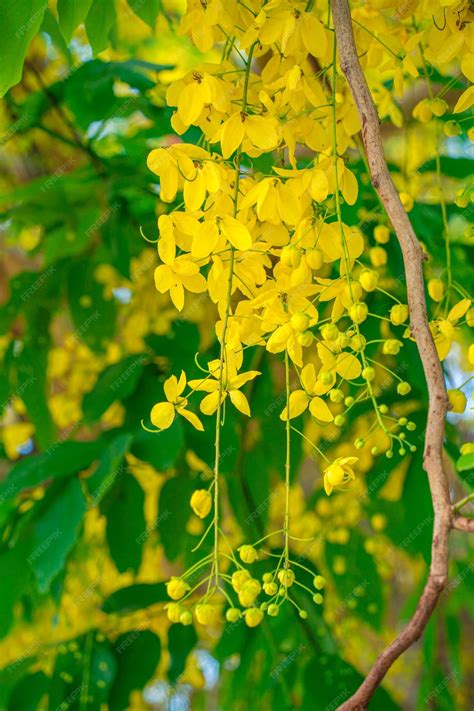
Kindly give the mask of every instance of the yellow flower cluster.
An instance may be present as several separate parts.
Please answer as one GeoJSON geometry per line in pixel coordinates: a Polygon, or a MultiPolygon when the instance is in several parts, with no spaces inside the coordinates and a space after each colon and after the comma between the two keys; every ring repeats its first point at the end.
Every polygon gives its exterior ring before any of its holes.
{"type": "MultiPolygon", "coordinates": [[[[344,428],[350,409],[367,401],[374,415],[365,433],[353,442],[358,451],[372,439],[371,454],[416,451],[407,438],[415,423],[394,416],[381,398],[377,380],[389,376],[401,397],[409,394],[412,386],[397,373],[396,359],[411,335],[408,306],[384,288],[391,284],[387,269],[390,227],[381,215],[369,232],[344,217],[358,200],[360,185],[344,158],[348,149],[358,149],[359,117],[339,67],[331,16],[322,2],[212,0],[205,3],[191,0],[180,27],[203,53],[221,45],[222,61],[201,63],[169,85],[166,101],[175,110],[171,122],[179,137],[192,128],[200,132],[198,146],[180,141],[155,147],[148,156],[148,168],[159,177],[160,200],[174,204],[171,212],[158,217],[158,253],[161,263],[155,270],[155,286],[160,293],[168,293],[178,312],[184,308],[188,294],[200,294],[204,303],[215,305],[220,357],[209,362],[200,379],[171,376],[164,384],[166,400],[155,405],[149,418],[158,430],[169,427],[180,414],[199,430],[204,426],[188,406],[202,392],[199,408],[203,416],[215,418],[215,466],[211,488],[196,491],[190,504],[198,517],[214,516],[203,536],[214,535],[213,553],[203,562],[210,565],[207,591],[196,607],[196,619],[205,623],[215,620],[212,594],[226,597],[225,572],[220,563],[220,506],[219,468],[223,407],[227,398],[244,415],[251,416],[250,403],[241,388],[259,376],[259,371],[242,371],[245,350],[257,346],[285,363],[285,404],[281,414],[286,439],[285,486],[289,491],[291,435],[309,439],[291,423],[305,412],[317,428],[344,428]],[[389,298],[385,313],[371,312],[373,294],[389,298]]],[[[356,41],[380,117],[400,127],[403,117],[394,97],[403,95],[405,84],[427,74],[426,61],[441,71],[458,55],[464,75],[470,78],[471,3],[405,3],[393,19],[384,10],[395,3],[361,3],[353,12],[356,41]],[[387,81],[393,82],[394,92],[387,90],[387,81]]],[[[458,323],[469,312],[471,301],[452,280],[449,264],[449,227],[446,223],[447,276],[433,275],[427,290],[438,306],[431,327],[441,360],[449,353],[458,323]]],[[[313,441],[309,443],[322,463],[322,483],[327,494],[353,485],[358,457],[350,455],[329,460],[313,441]]],[[[283,527],[284,551],[269,586],[277,597],[294,582],[290,560],[289,510],[287,501],[283,527]]],[[[261,585],[251,577],[239,588],[230,577],[250,627],[260,622],[263,608],[253,607],[261,585]]],[[[449,107],[444,97],[433,94],[416,107],[413,115],[422,122],[443,115],[449,107]]],[[[172,620],[192,621],[182,602],[169,608],[172,620]]],[[[248,543],[240,549],[242,562],[250,565],[260,553],[248,543]]],[[[400,197],[408,212],[415,206],[409,186],[400,184],[400,197]]],[[[464,111],[472,102],[470,90],[462,96],[454,110],[464,111]]],[[[174,582],[172,589],[191,597],[194,591],[174,582]]],[[[234,557],[239,582],[247,574],[234,557]]],[[[239,615],[229,599],[229,619],[239,615]]],[[[455,411],[460,410],[459,397],[451,397],[455,411]]]]}

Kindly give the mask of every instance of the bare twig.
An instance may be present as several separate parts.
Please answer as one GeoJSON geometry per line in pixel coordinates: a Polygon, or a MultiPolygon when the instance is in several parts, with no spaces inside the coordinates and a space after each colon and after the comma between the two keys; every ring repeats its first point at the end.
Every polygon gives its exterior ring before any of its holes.
{"type": "Polygon", "coordinates": [[[459,515],[454,515],[452,522],[452,528],[458,530],[470,533],[474,533],[474,519],[467,517],[459,515]]]}
{"type": "Polygon", "coordinates": [[[434,520],[430,570],[425,587],[413,616],[397,638],[379,655],[364,681],[352,697],[339,707],[339,711],[365,709],[378,686],[396,659],[421,636],[446,584],[448,575],[448,539],[451,526],[461,527],[461,517],[457,517],[453,525],[447,477],[443,462],[443,444],[445,421],[448,404],[442,369],[429,328],[424,290],[423,267],[424,255],[388,170],[383,151],[378,115],[357,55],[348,0],[331,0],[333,19],[341,69],[347,80],[357,106],[362,128],[362,135],[373,185],[391,221],[402,251],[406,280],[411,332],[415,340],[423,367],[429,395],[428,413],[425,432],[424,467],[428,477],[434,512],[434,520]]]}

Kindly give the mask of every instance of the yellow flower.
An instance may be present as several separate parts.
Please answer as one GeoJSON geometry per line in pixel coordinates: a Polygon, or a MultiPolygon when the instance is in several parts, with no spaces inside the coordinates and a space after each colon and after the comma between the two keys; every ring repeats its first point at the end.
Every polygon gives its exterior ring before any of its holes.
{"type": "Polygon", "coordinates": [[[155,285],[157,290],[161,293],[165,293],[169,290],[171,299],[178,311],[182,311],[184,306],[185,294],[185,289],[193,293],[201,293],[205,291],[207,287],[205,278],[199,271],[199,266],[186,255],[181,255],[167,263],[156,267],[154,274],[155,285]]]}
{"type": "Polygon", "coordinates": [[[164,384],[164,390],[167,401],[158,403],[152,408],[150,415],[151,422],[160,430],[168,429],[173,422],[176,414],[182,415],[186,419],[197,429],[201,431],[204,429],[202,423],[194,413],[187,409],[188,399],[181,396],[186,386],[186,377],[184,371],[182,371],[179,380],[174,375],[167,379],[164,384]]]}
{"type": "Polygon", "coordinates": [[[241,589],[238,594],[240,604],[244,607],[249,607],[253,605],[261,590],[261,585],[259,581],[255,579],[251,578],[243,584],[241,589]]]}
{"type": "Polygon", "coordinates": [[[207,625],[217,623],[219,620],[219,611],[217,607],[210,604],[204,603],[196,606],[195,612],[196,618],[199,623],[203,625],[207,625]]]}
{"type": "Polygon", "coordinates": [[[396,304],[391,308],[390,313],[390,319],[393,325],[401,325],[407,320],[409,311],[408,310],[408,306],[404,304],[396,304]]]}
{"type": "Polygon", "coordinates": [[[292,586],[295,580],[295,575],[292,569],[283,569],[278,572],[278,580],[284,587],[288,587],[292,586]]]}
{"type": "Polygon", "coordinates": [[[343,486],[356,478],[351,465],[358,461],[358,457],[339,457],[332,462],[324,471],[324,489],[329,496],[335,487],[343,486]]]}
{"type": "Polygon", "coordinates": [[[167,592],[169,597],[174,600],[178,600],[184,596],[190,589],[189,585],[185,581],[178,577],[173,576],[166,584],[167,592]]]}
{"type": "Polygon", "coordinates": [[[447,392],[448,397],[451,408],[451,412],[458,414],[462,414],[466,408],[467,400],[466,396],[461,390],[457,389],[449,389],[447,392]]]}
{"type": "Polygon", "coordinates": [[[450,351],[455,334],[457,322],[469,311],[472,302],[468,299],[463,299],[453,306],[445,319],[439,319],[430,323],[430,327],[434,340],[438,355],[441,361],[444,360],[450,351]]]}
{"type": "MultiPolygon", "coordinates": [[[[223,368],[223,378],[221,398],[221,403],[225,400],[228,394],[233,405],[243,414],[250,416],[250,408],[246,396],[238,389],[261,373],[258,371],[249,371],[238,374],[235,365],[230,363],[223,368]]],[[[210,376],[203,379],[190,381],[188,385],[195,390],[209,393],[203,399],[200,404],[200,408],[203,414],[210,415],[214,414],[218,408],[219,400],[219,390],[220,360],[212,360],[208,365],[210,376]]]]}
{"type": "Polygon", "coordinates": [[[245,563],[250,564],[254,562],[258,559],[258,552],[253,546],[249,545],[243,545],[238,549],[240,556],[241,560],[245,563]]]}
{"type": "Polygon", "coordinates": [[[202,489],[197,489],[199,490],[194,491],[191,497],[190,504],[193,511],[198,517],[202,519],[206,517],[209,513],[211,509],[212,505],[212,498],[210,493],[206,490],[202,489]]]}
{"type": "Polygon", "coordinates": [[[245,610],[245,621],[248,627],[256,627],[262,622],[264,614],[262,610],[258,608],[253,607],[245,610]]]}

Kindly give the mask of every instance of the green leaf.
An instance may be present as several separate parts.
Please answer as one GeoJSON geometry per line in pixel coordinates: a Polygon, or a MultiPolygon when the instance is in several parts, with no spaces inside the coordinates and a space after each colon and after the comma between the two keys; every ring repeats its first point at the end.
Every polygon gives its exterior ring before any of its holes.
{"type": "Polygon", "coordinates": [[[381,581],[373,557],[367,553],[364,546],[365,538],[356,530],[352,530],[349,541],[344,544],[338,544],[326,542],[326,554],[329,567],[333,571],[332,575],[337,593],[340,601],[335,613],[338,621],[342,623],[347,616],[357,615],[377,630],[380,626],[382,619],[384,604],[381,581]],[[334,571],[339,567],[334,565],[339,560],[345,562],[345,571],[340,573],[334,571]]]}
{"type": "Polygon", "coordinates": [[[82,491],[81,485],[78,479],[72,479],[55,491],[52,499],[34,524],[34,547],[28,558],[36,576],[38,589],[42,593],[46,593],[55,577],[64,567],[67,558],[76,542],[86,508],[86,504],[82,491]]]}
{"type": "Polygon", "coordinates": [[[118,613],[125,614],[163,602],[169,602],[169,598],[166,591],[165,583],[140,583],[117,590],[108,597],[104,602],[102,606],[103,611],[109,614],[118,613]]]}
{"type": "Polygon", "coordinates": [[[134,13],[148,25],[153,29],[155,25],[157,16],[161,9],[161,0],[127,0],[129,6],[134,13]]]}
{"type": "Polygon", "coordinates": [[[160,491],[158,513],[158,531],[166,556],[170,561],[174,561],[183,550],[186,537],[186,523],[191,512],[189,504],[192,488],[190,480],[186,476],[178,475],[167,480],[160,491]]]}
{"type": "Polygon", "coordinates": [[[24,61],[28,47],[41,25],[47,4],[44,0],[17,0],[13,2],[3,2],[0,12],[0,22],[2,38],[0,44],[0,98],[4,96],[9,88],[16,85],[21,80],[24,61]]]}
{"type": "Polygon", "coordinates": [[[182,426],[177,419],[170,428],[156,433],[151,433],[142,429],[138,431],[134,439],[131,449],[132,454],[141,460],[150,463],[159,471],[163,471],[174,466],[182,450],[184,442],[182,426]]]}
{"type": "Polygon", "coordinates": [[[93,389],[85,395],[82,406],[85,422],[96,422],[115,401],[121,401],[130,396],[135,389],[143,371],[145,359],[144,355],[132,355],[121,361],[106,368],[100,375],[93,389]]]}
{"type": "Polygon", "coordinates": [[[109,34],[112,27],[116,21],[116,13],[114,0],[93,0],[92,5],[88,13],[85,23],[87,35],[93,51],[94,55],[98,54],[107,48],[109,43],[109,34]]]}
{"type": "MultiPolygon", "coordinates": [[[[77,340],[83,340],[92,350],[101,352],[114,334],[115,330],[116,306],[113,300],[105,298],[102,285],[97,282],[94,277],[94,272],[97,265],[90,259],[90,258],[72,261],[69,267],[67,275],[67,283],[69,302],[69,306],[75,329],[74,335],[77,340]]],[[[100,221],[109,219],[111,207],[103,213],[100,221]]],[[[90,225],[91,230],[98,228],[97,225],[90,225]]]]}
{"type": "Polygon", "coordinates": [[[75,640],[70,645],[59,647],[54,669],[49,685],[49,709],[61,709],[66,707],[72,711],[79,709],[98,711],[107,700],[117,672],[116,657],[109,642],[94,630],[90,630],[87,634],[75,640]],[[85,667],[89,673],[84,674],[85,667]]]}
{"type": "Polygon", "coordinates": [[[111,487],[117,477],[126,470],[123,461],[125,454],[129,450],[132,437],[130,433],[125,432],[120,434],[112,440],[108,446],[103,449],[98,466],[91,476],[86,479],[86,484],[90,495],[94,504],[98,504],[111,487]]]}
{"type": "Polygon", "coordinates": [[[114,644],[114,649],[117,665],[117,673],[115,681],[112,687],[109,699],[109,707],[115,711],[122,711],[129,707],[129,699],[131,692],[138,689],[142,690],[154,673],[159,662],[161,653],[161,646],[160,639],[155,634],[148,630],[133,630],[118,637],[114,644]]]}
{"type": "Polygon", "coordinates": [[[125,473],[115,485],[101,506],[101,510],[107,516],[106,536],[110,552],[118,571],[122,573],[131,570],[137,573],[141,562],[143,540],[142,535],[146,529],[146,523],[144,513],[144,491],[133,475],[125,473]]]}
{"type": "Polygon", "coordinates": [[[29,540],[25,540],[17,542],[15,548],[8,550],[4,553],[0,554],[0,579],[2,582],[2,586],[0,598],[0,638],[3,638],[9,630],[13,620],[14,605],[28,589],[31,581],[31,574],[29,565],[26,563],[31,549],[31,544],[29,540]]]}
{"type": "Polygon", "coordinates": [[[14,687],[10,696],[8,707],[8,711],[36,711],[40,706],[40,702],[43,696],[47,693],[49,681],[48,677],[41,670],[35,673],[21,678],[14,687]]]}
{"type": "Polygon", "coordinates": [[[20,494],[23,489],[35,487],[51,477],[57,480],[85,469],[99,456],[103,448],[103,442],[99,439],[95,441],[83,442],[57,442],[44,452],[38,455],[25,458],[13,466],[7,479],[0,483],[0,497],[1,505],[6,504],[20,494]]]}
{"type": "Polygon", "coordinates": [[[168,678],[171,683],[176,682],[184,670],[186,661],[189,654],[197,643],[197,635],[193,625],[186,626],[179,624],[174,624],[169,628],[168,635],[168,648],[170,656],[170,665],[168,671],[168,678]]]}
{"type": "Polygon", "coordinates": [[[461,456],[458,460],[456,466],[458,472],[463,472],[468,471],[474,468],[474,452],[470,452],[461,456]]]}
{"type": "Polygon", "coordinates": [[[89,11],[92,1],[93,0],[58,0],[57,7],[60,28],[63,36],[66,42],[69,43],[75,29],[82,23],[83,23],[89,11]]]}

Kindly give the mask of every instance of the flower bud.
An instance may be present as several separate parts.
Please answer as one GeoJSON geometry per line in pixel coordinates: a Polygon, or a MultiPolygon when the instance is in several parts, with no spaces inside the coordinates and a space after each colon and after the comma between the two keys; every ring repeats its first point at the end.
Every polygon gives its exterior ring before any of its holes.
{"type": "Polygon", "coordinates": [[[267,611],[270,616],[275,617],[279,614],[279,606],[275,604],[270,604],[267,611]]]}
{"type": "Polygon", "coordinates": [[[185,581],[178,577],[173,576],[166,584],[167,593],[170,598],[174,600],[178,600],[184,596],[190,589],[190,587],[185,581]]]}
{"type": "Polygon", "coordinates": [[[313,580],[313,585],[317,590],[321,590],[325,587],[326,581],[324,577],[320,575],[316,575],[313,580]]]}
{"type": "Polygon", "coordinates": [[[349,312],[350,317],[354,323],[359,324],[363,322],[367,317],[368,313],[368,309],[367,305],[363,302],[356,302],[350,307],[349,312]]]}
{"type": "Polygon", "coordinates": [[[389,339],[384,342],[383,347],[383,353],[386,355],[396,355],[399,353],[400,349],[403,344],[399,340],[395,339],[389,339]]]}
{"type": "Polygon", "coordinates": [[[384,244],[388,242],[390,238],[390,232],[389,228],[385,225],[377,225],[374,229],[374,240],[380,244],[384,244]]]}
{"type": "Polygon", "coordinates": [[[449,402],[451,406],[451,412],[458,414],[462,414],[466,408],[467,400],[465,394],[461,390],[457,389],[449,389],[447,393],[449,402]]]}
{"type": "Polygon", "coordinates": [[[443,98],[435,97],[430,103],[430,108],[434,116],[439,117],[443,116],[447,111],[449,107],[447,102],[443,98]]]}
{"type": "Polygon", "coordinates": [[[191,497],[190,504],[193,511],[200,519],[205,518],[209,513],[211,509],[212,505],[212,498],[210,494],[207,490],[199,489],[194,491],[191,497]]]}
{"type": "Polygon", "coordinates": [[[397,304],[392,307],[390,311],[390,319],[393,325],[401,325],[407,320],[409,311],[408,310],[408,306],[404,304],[397,304]]]}
{"type": "Polygon", "coordinates": [[[399,382],[397,386],[397,393],[402,396],[406,395],[411,391],[411,387],[409,383],[404,381],[403,382],[399,382]]]}
{"type": "Polygon", "coordinates": [[[245,583],[251,579],[250,573],[246,570],[239,570],[232,573],[231,583],[234,590],[238,593],[241,591],[245,583]]]}
{"type": "Polygon", "coordinates": [[[462,131],[461,127],[458,122],[453,120],[445,122],[443,127],[444,133],[447,137],[454,137],[460,135],[462,131]]]}
{"type": "Polygon", "coordinates": [[[339,330],[336,325],[337,324],[331,323],[327,323],[322,326],[321,331],[322,338],[326,341],[335,341],[339,335],[339,330]]]}
{"type": "Polygon", "coordinates": [[[359,277],[359,281],[364,290],[368,292],[372,292],[377,286],[379,277],[377,273],[373,270],[369,269],[363,269],[359,277]]]}
{"type": "Polygon", "coordinates": [[[184,625],[184,626],[188,626],[192,624],[192,615],[190,611],[186,610],[182,612],[179,619],[180,623],[184,625]]]}
{"type": "Polygon", "coordinates": [[[298,343],[303,347],[308,347],[312,345],[314,338],[313,333],[310,331],[305,331],[301,333],[298,333],[297,338],[298,343]]]}
{"type": "Polygon", "coordinates": [[[311,269],[316,270],[320,269],[323,264],[323,255],[322,251],[317,248],[314,248],[306,250],[306,260],[307,264],[311,269]]]}
{"type": "Polygon", "coordinates": [[[258,552],[253,546],[249,545],[243,545],[238,549],[240,556],[241,560],[245,563],[250,564],[254,562],[258,559],[258,552]]]}
{"type": "Polygon", "coordinates": [[[301,252],[296,246],[292,245],[287,245],[282,248],[280,258],[281,262],[286,266],[296,268],[300,266],[301,260],[301,252]]]}
{"type": "Polygon", "coordinates": [[[254,627],[258,626],[261,622],[264,615],[263,611],[258,608],[253,607],[245,610],[245,621],[248,627],[254,627]]]}
{"type": "Polygon", "coordinates": [[[278,579],[283,587],[288,587],[292,586],[295,580],[295,576],[294,572],[290,569],[283,569],[278,572],[278,579]]]}
{"type": "Polygon", "coordinates": [[[371,382],[375,377],[375,371],[373,367],[368,366],[362,369],[362,376],[367,382],[371,382]]]}
{"type": "Polygon", "coordinates": [[[293,329],[298,332],[302,332],[307,330],[309,326],[310,322],[310,318],[306,313],[302,312],[297,312],[291,316],[290,323],[293,329]]]}
{"type": "Polygon", "coordinates": [[[387,253],[384,248],[376,246],[378,247],[372,247],[369,251],[369,255],[371,263],[375,267],[379,267],[384,266],[387,262],[388,258],[387,253]]]}
{"type": "Polygon", "coordinates": [[[444,284],[442,280],[437,278],[433,278],[428,281],[428,292],[432,300],[436,302],[440,302],[444,297],[445,289],[444,284]]]}
{"type": "Polygon", "coordinates": [[[229,608],[226,612],[226,620],[232,623],[235,622],[239,620],[241,616],[241,612],[239,609],[235,608],[229,608]]]}

